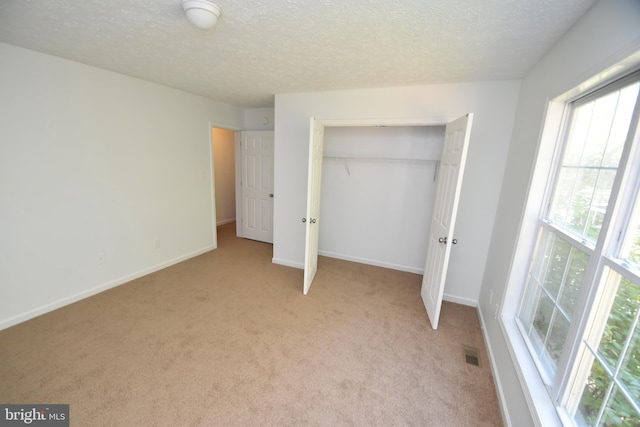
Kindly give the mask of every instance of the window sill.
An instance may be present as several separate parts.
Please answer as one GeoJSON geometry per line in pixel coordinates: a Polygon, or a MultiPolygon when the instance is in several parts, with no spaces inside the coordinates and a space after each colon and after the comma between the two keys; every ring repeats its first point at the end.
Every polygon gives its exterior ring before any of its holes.
{"type": "Polygon", "coordinates": [[[502,330],[521,385],[530,411],[535,425],[539,427],[556,427],[571,426],[573,423],[569,421],[567,417],[560,415],[551,398],[539,374],[534,361],[531,357],[526,345],[513,318],[502,317],[499,322],[502,330]]]}

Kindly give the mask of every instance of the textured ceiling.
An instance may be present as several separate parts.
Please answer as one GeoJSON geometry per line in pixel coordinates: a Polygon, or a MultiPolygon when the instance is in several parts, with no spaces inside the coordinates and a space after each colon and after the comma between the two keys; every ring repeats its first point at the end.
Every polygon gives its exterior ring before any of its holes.
{"type": "Polygon", "coordinates": [[[224,12],[214,30],[198,30],[186,21],[179,0],[1,0],[0,5],[0,41],[47,53],[147,80],[242,107],[273,107],[273,94],[485,80],[519,79],[595,1],[587,0],[215,0],[224,12]]]}

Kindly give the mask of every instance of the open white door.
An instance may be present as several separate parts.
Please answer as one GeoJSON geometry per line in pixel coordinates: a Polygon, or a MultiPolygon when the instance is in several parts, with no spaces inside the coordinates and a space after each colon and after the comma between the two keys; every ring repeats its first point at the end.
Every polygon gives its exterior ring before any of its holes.
{"type": "Polygon", "coordinates": [[[306,225],[306,236],[303,292],[305,296],[308,292],[317,271],[318,255],[319,222],[320,204],[321,180],[323,153],[324,126],[311,117],[310,126],[309,153],[308,184],[307,205],[307,213],[303,221],[306,225]]]}
{"type": "Polygon", "coordinates": [[[273,173],[274,151],[274,137],[272,131],[242,131],[241,139],[242,175],[241,174],[242,237],[273,244],[273,173]]]}
{"type": "Polygon", "coordinates": [[[428,239],[427,252],[421,291],[421,295],[433,328],[437,330],[451,249],[452,245],[457,243],[453,235],[466,158],[473,115],[469,114],[450,123],[446,127],[444,144],[439,168],[437,189],[428,239]]]}

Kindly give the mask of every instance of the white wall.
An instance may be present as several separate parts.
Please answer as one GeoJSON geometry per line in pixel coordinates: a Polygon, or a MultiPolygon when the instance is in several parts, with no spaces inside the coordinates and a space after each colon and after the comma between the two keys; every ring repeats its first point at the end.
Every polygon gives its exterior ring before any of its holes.
{"type": "Polygon", "coordinates": [[[218,128],[212,128],[212,140],[214,156],[214,163],[216,218],[218,225],[225,224],[236,220],[235,172],[235,132],[230,130],[218,128]]]}
{"type": "Polygon", "coordinates": [[[243,126],[243,130],[259,131],[264,130],[274,130],[274,108],[245,108],[243,112],[244,121],[243,126]]]}
{"type": "Polygon", "coordinates": [[[326,127],[324,137],[324,153],[327,158],[323,161],[321,200],[319,250],[322,255],[422,274],[426,255],[427,238],[437,183],[435,179],[436,163],[440,158],[444,136],[444,126],[392,126],[384,127],[359,126],[355,127],[326,127]]]}
{"type": "Polygon", "coordinates": [[[242,109],[129,77],[5,44],[0,44],[0,216],[0,328],[6,327],[175,262],[214,248],[213,226],[210,134],[212,124],[238,130],[242,125],[242,109]],[[99,254],[104,254],[104,264],[98,264],[99,254]]]}
{"type": "Polygon", "coordinates": [[[569,90],[640,48],[640,2],[633,0],[608,1],[601,0],[589,11],[527,75],[523,81],[506,168],[492,235],[490,249],[482,285],[479,308],[497,376],[501,394],[511,425],[521,427],[530,426],[534,424],[501,328],[494,316],[496,308],[506,291],[514,249],[526,199],[529,182],[534,164],[547,101],[569,90]],[[494,296],[493,303],[489,303],[491,292],[494,296]]]}
{"type": "Polygon", "coordinates": [[[472,111],[475,115],[456,233],[459,242],[452,255],[445,293],[447,299],[475,306],[478,297],[494,218],[519,89],[519,81],[501,81],[342,91],[296,94],[277,94],[275,100],[275,173],[274,182],[276,195],[274,210],[274,262],[299,267],[303,266],[305,230],[301,220],[306,214],[307,171],[308,157],[309,118],[328,119],[372,119],[441,118],[454,119],[472,111]]]}

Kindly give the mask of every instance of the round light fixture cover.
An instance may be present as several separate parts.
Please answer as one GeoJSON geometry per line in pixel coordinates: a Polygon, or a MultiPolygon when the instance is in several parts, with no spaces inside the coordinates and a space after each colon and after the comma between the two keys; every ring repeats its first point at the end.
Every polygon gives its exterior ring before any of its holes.
{"type": "Polygon", "coordinates": [[[222,11],[220,7],[208,0],[182,0],[182,5],[188,20],[195,26],[201,29],[209,29],[215,26],[222,11]]]}

